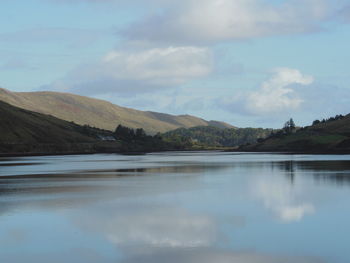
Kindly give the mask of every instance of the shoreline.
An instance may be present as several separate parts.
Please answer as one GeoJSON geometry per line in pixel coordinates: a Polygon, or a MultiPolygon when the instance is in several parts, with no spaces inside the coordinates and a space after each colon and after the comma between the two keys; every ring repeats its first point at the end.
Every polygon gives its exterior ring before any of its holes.
{"type": "Polygon", "coordinates": [[[150,153],[176,152],[187,152],[198,151],[202,152],[209,151],[215,151],[228,152],[227,150],[219,149],[164,149],[164,150],[142,151],[108,151],[78,152],[54,152],[56,153],[48,152],[29,152],[19,153],[21,152],[13,153],[0,153],[0,158],[13,157],[25,157],[46,156],[59,156],[68,155],[66,156],[73,155],[84,155],[105,154],[109,154],[130,155],[144,155],[150,153]]]}
{"type": "Polygon", "coordinates": [[[262,153],[271,154],[289,154],[296,155],[294,154],[307,155],[350,155],[350,151],[266,151],[248,150],[226,149],[175,149],[177,150],[171,149],[167,149],[165,150],[141,151],[98,151],[88,152],[84,151],[78,152],[26,152],[20,153],[22,152],[10,153],[0,153],[0,158],[13,157],[25,157],[48,156],[63,156],[83,155],[106,154],[133,155],[144,155],[150,153],[176,152],[178,151],[185,152],[197,151],[201,152],[210,151],[214,151],[238,153],[249,153],[264,154],[262,153]]]}
{"type": "Polygon", "coordinates": [[[329,151],[321,150],[299,151],[281,151],[275,150],[277,151],[269,150],[263,150],[265,151],[259,150],[230,150],[227,152],[234,152],[253,153],[260,153],[279,154],[290,154],[313,155],[350,155],[350,150],[333,150],[329,151]]]}

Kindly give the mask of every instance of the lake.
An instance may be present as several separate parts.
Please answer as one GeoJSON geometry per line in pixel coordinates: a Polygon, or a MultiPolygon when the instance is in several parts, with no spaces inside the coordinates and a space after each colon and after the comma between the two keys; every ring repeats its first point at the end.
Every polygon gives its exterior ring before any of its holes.
{"type": "Polygon", "coordinates": [[[260,263],[350,263],[350,155],[300,155],[206,152],[172,152],[132,156],[96,154],[91,155],[34,157],[0,158],[0,263],[7,263],[91,263],[176,263],[182,262],[201,263],[217,262],[260,263]]]}

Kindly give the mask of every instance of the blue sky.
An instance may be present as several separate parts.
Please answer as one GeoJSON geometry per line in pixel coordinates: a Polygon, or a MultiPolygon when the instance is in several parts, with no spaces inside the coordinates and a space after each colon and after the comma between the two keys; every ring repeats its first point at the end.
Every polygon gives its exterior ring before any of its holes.
{"type": "Polygon", "coordinates": [[[350,1],[346,0],[189,0],[20,0],[2,0],[1,4],[0,29],[0,86],[13,91],[27,91],[48,90],[75,93],[105,99],[122,106],[176,114],[191,114],[205,118],[226,121],[240,127],[280,127],[288,118],[293,117],[298,125],[307,125],[315,119],[350,112],[350,51],[350,1]]]}

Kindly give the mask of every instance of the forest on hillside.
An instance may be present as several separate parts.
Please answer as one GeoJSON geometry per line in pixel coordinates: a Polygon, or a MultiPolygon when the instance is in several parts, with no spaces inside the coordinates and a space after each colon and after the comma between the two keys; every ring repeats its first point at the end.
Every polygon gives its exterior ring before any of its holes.
{"type": "Polygon", "coordinates": [[[165,140],[179,143],[183,143],[206,146],[221,147],[234,147],[250,143],[254,143],[261,139],[265,138],[269,136],[273,130],[272,129],[254,128],[228,128],[224,129],[215,127],[207,126],[198,126],[200,127],[186,128],[181,128],[162,134],[162,136],[165,140]]]}

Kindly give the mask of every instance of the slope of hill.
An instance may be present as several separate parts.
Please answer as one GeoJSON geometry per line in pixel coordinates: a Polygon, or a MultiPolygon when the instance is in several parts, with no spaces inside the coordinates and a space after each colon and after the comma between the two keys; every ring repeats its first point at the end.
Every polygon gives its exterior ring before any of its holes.
{"type": "Polygon", "coordinates": [[[136,130],[119,125],[115,132],[100,129],[87,126],[81,126],[72,122],[65,121],[52,116],[30,111],[13,106],[4,102],[0,101],[0,156],[12,154],[20,155],[27,154],[64,154],[109,152],[113,153],[118,152],[142,152],[172,150],[184,150],[182,145],[163,141],[159,135],[149,136],[141,129],[136,130]]]}
{"type": "MultiPolygon", "coordinates": [[[[61,120],[54,117],[18,108],[4,102],[0,101],[0,143],[20,143],[24,142],[29,143],[75,143],[92,142],[97,140],[97,130],[90,128],[85,128],[76,124],[61,120]]],[[[102,134],[106,132],[101,131],[102,134]]]]}
{"type": "Polygon", "coordinates": [[[302,128],[292,133],[283,134],[283,133],[276,134],[256,144],[242,146],[240,149],[244,151],[262,151],[299,152],[306,152],[335,153],[350,153],[350,115],[338,119],[332,118],[330,120],[322,122],[302,128]]]}
{"type": "Polygon", "coordinates": [[[51,115],[64,120],[72,121],[81,125],[88,125],[108,130],[114,130],[118,124],[133,128],[143,128],[147,133],[154,134],[158,132],[164,132],[183,127],[187,128],[197,126],[210,126],[208,125],[228,127],[234,127],[225,123],[213,121],[209,122],[193,116],[187,115],[174,116],[167,114],[145,111],[141,111],[118,106],[106,101],[91,98],[67,93],[49,92],[13,92],[0,88],[0,100],[15,106],[32,111],[51,115]]]}
{"type": "Polygon", "coordinates": [[[4,102],[0,101],[0,153],[23,153],[27,152],[38,153],[83,152],[95,152],[94,143],[100,142],[99,136],[111,136],[112,132],[84,126],[82,126],[56,118],[52,116],[42,114],[18,108],[4,102]]]}
{"type": "Polygon", "coordinates": [[[222,147],[234,147],[249,143],[255,143],[258,139],[265,138],[271,134],[272,129],[253,128],[222,128],[206,126],[187,128],[180,128],[166,133],[162,135],[164,139],[171,141],[188,141],[197,144],[205,146],[222,147]]]}

